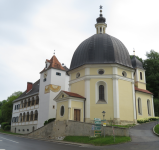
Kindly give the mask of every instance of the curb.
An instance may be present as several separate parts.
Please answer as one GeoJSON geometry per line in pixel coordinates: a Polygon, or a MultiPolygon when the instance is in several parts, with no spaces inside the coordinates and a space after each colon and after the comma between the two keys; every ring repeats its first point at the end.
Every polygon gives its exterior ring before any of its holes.
{"type": "MultiPolygon", "coordinates": [[[[159,136],[159,134],[156,133],[154,129],[155,129],[156,125],[153,127],[153,133],[158,136],[159,136]]],[[[158,124],[157,123],[157,125],[158,125],[158,124]]]]}

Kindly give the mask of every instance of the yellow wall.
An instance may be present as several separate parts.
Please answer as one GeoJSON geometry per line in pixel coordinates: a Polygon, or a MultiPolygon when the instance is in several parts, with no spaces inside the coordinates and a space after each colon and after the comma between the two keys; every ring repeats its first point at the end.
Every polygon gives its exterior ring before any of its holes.
{"type": "Polygon", "coordinates": [[[68,101],[65,101],[61,102],[57,102],[57,116],[56,120],[61,120],[59,121],[66,120],[68,119],[68,101]],[[64,116],[61,117],[60,114],[61,107],[63,104],[64,108],[64,116]]]}
{"type": "Polygon", "coordinates": [[[118,68],[118,75],[123,76],[122,73],[124,71],[127,73],[127,78],[132,78],[132,74],[131,71],[124,70],[125,69],[118,68]]]}
{"type": "Polygon", "coordinates": [[[106,111],[105,119],[109,120],[114,118],[113,101],[113,80],[111,79],[91,79],[90,82],[90,119],[93,120],[95,119],[93,118],[99,118],[103,119],[102,111],[106,111]],[[99,81],[105,81],[107,84],[108,90],[107,94],[108,92],[108,103],[106,104],[96,104],[96,96],[95,92],[96,93],[95,89],[96,87],[96,83],[99,81]]]}
{"type": "Polygon", "coordinates": [[[120,116],[120,120],[125,120],[132,121],[134,120],[133,107],[133,98],[132,87],[132,83],[127,81],[119,80],[118,80],[119,96],[119,108],[120,116]]]}
{"type": "Polygon", "coordinates": [[[137,92],[136,90],[136,106],[137,110],[136,108],[137,114],[137,119],[144,118],[152,117],[153,113],[152,112],[153,108],[152,110],[152,95],[140,92],[137,92]],[[142,115],[139,115],[138,110],[138,100],[139,96],[141,99],[142,113],[142,115]],[[151,115],[151,116],[148,115],[147,102],[148,98],[150,101],[151,115]]]}
{"type": "Polygon", "coordinates": [[[73,73],[71,73],[71,80],[77,79],[76,76],[77,73],[80,73],[80,77],[78,79],[84,76],[85,76],[85,69],[84,68],[79,71],[77,71],[73,73]]]}
{"type": "Polygon", "coordinates": [[[112,67],[102,67],[100,68],[90,68],[90,75],[99,75],[98,72],[99,69],[103,69],[104,70],[104,74],[113,74],[112,67]]]}
{"type": "Polygon", "coordinates": [[[141,82],[136,82],[135,85],[136,86],[141,89],[145,89],[146,91],[146,84],[141,82]]]}
{"type": "Polygon", "coordinates": [[[144,75],[144,71],[140,69],[138,69],[138,78],[140,82],[144,82],[145,83],[144,75]],[[142,72],[142,81],[140,78],[140,72],[142,72]]]}
{"type": "Polygon", "coordinates": [[[71,92],[76,93],[80,95],[85,97],[85,84],[84,80],[77,82],[70,85],[71,87],[71,92]]]}
{"type": "Polygon", "coordinates": [[[74,109],[81,109],[80,116],[80,121],[83,122],[83,117],[84,113],[83,102],[76,101],[72,101],[71,99],[71,120],[74,120],[74,109]]]}

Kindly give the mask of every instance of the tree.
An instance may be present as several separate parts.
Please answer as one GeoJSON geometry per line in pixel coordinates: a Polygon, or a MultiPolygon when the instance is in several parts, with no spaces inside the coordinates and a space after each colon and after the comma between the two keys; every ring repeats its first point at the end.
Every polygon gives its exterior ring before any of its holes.
{"type": "Polygon", "coordinates": [[[12,112],[13,107],[13,103],[12,102],[19,97],[22,93],[23,92],[17,91],[19,92],[14,92],[12,95],[7,98],[7,100],[3,100],[2,102],[0,114],[0,123],[5,122],[3,121],[7,122],[11,122],[12,112]]]}

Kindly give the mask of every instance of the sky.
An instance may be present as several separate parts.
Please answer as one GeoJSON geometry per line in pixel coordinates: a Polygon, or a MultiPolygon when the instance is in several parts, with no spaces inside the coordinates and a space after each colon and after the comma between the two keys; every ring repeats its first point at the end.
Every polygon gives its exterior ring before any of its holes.
{"type": "Polygon", "coordinates": [[[103,5],[103,15],[106,19],[107,26],[106,33],[121,40],[127,48],[131,56],[133,53],[133,47],[135,50],[135,54],[141,58],[146,59],[146,52],[148,52],[152,49],[159,52],[159,8],[158,10],[159,0],[66,0],[0,0],[0,75],[0,101],[7,99],[12,93],[19,91],[25,91],[27,87],[27,82],[36,82],[40,77],[40,72],[45,66],[45,60],[52,57],[55,49],[55,54],[59,61],[64,64],[69,68],[73,54],[80,43],[92,35],[96,34],[95,26],[97,17],[99,16],[99,6],[103,5]]]}

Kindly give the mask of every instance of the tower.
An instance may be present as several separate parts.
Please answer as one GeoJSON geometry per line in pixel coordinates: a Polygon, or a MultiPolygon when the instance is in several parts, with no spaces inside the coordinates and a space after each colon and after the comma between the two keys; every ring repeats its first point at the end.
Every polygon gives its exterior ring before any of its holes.
{"type": "Polygon", "coordinates": [[[51,118],[56,118],[56,103],[54,100],[55,96],[62,90],[68,90],[68,85],[69,77],[66,73],[67,69],[66,67],[61,65],[61,64],[58,60],[54,54],[53,56],[50,60],[46,59],[45,63],[45,67],[40,73],[40,80],[39,99],[40,100],[39,107],[39,113],[38,128],[42,126],[43,126],[45,121],[51,118]]]}

